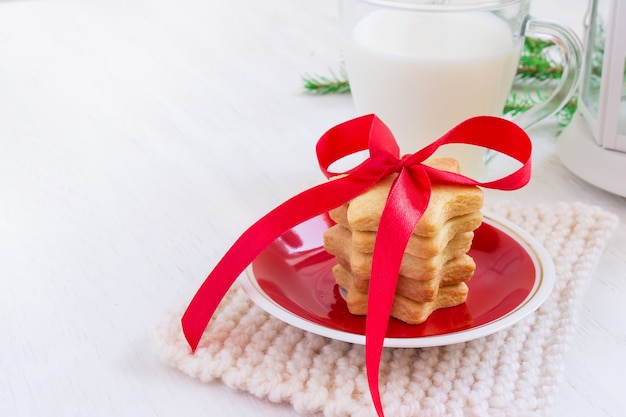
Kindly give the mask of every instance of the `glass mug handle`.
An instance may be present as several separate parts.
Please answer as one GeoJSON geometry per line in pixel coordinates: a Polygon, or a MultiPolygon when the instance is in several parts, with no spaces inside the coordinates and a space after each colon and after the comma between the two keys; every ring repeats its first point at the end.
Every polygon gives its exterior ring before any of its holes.
{"type": "MultiPolygon", "coordinates": [[[[511,121],[526,129],[557,112],[565,106],[575,93],[582,72],[582,44],[578,37],[572,30],[557,23],[547,20],[535,19],[529,16],[523,26],[524,36],[540,36],[551,41],[562,50],[563,62],[563,73],[556,87],[549,98],[525,112],[512,117],[511,121]]],[[[497,153],[488,150],[485,157],[485,163],[489,162],[497,153]]]]}
{"type": "Polygon", "coordinates": [[[582,62],[582,45],[576,34],[570,29],[552,21],[528,18],[525,24],[525,36],[540,36],[551,41],[561,49],[563,58],[563,72],[559,82],[549,98],[531,109],[512,118],[513,122],[526,129],[557,112],[567,104],[574,94],[580,78],[582,62]]]}

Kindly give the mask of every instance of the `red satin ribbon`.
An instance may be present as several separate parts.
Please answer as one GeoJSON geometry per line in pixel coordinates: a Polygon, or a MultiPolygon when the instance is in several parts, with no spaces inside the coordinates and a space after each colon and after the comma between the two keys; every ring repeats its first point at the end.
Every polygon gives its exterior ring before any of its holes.
{"type": "Polygon", "coordinates": [[[384,416],[378,383],[380,361],[402,256],[415,227],[428,205],[432,184],[442,183],[479,186],[503,190],[513,190],[524,186],[530,179],[532,146],[529,138],[520,127],[499,117],[480,116],[462,122],[439,139],[416,153],[399,157],[399,149],[392,134],[385,124],[373,114],[345,122],[330,129],[318,141],[316,151],[321,170],[328,177],[339,175],[329,171],[331,165],[342,158],[363,150],[369,150],[369,158],[345,173],[346,175],[304,191],[277,207],[246,230],[217,264],[196,293],[182,318],[182,329],[193,352],[218,305],[236,279],[263,250],[288,230],[303,222],[348,202],[390,174],[397,173],[381,218],[375,243],[366,320],[365,353],[368,382],[374,406],[379,416],[384,416]],[[459,174],[437,170],[421,163],[443,145],[453,143],[477,145],[503,153],[519,161],[523,165],[511,174],[493,181],[482,183],[459,174]]]}

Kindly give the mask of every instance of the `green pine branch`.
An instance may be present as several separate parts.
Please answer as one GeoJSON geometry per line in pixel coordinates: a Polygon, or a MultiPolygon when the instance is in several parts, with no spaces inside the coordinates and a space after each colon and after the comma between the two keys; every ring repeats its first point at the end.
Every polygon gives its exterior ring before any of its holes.
{"type": "Polygon", "coordinates": [[[342,67],[339,74],[335,74],[331,69],[330,73],[330,77],[315,75],[306,75],[303,77],[304,87],[306,90],[312,93],[321,95],[337,93],[340,94],[350,93],[350,88],[347,75],[344,68],[342,67]]]}
{"type": "Polygon", "coordinates": [[[563,71],[563,66],[552,57],[552,51],[555,45],[552,41],[527,37],[525,40],[518,66],[516,77],[519,79],[533,79],[539,81],[553,80],[561,78],[563,71]]]}
{"type": "MultiPolygon", "coordinates": [[[[521,93],[518,91],[512,91],[507,99],[502,114],[514,116],[529,110],[547,99],[549,95],[537,88],[533,92],[526,88],[521,93]]],[[[563,108],[556,113],[555,116],[561,129],[567,126],[571,121],[576,111],[577,107],[578,99],[574,96],[567,102],[563,108]]]]}

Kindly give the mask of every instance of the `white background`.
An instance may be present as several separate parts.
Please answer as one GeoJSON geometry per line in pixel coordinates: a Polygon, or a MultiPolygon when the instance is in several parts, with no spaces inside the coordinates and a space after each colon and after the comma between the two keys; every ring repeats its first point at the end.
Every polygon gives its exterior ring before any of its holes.
{"type": "MultiPolygon", "coordinates": [[[[245,228],[277,204],[322,179],[313,150],[318,137],[329,127],[355,116],[349,96],[310,96],[303,92],[301,78],[305,73],[326,74],[340,62],[336,0],[111,0],[0,1],[0,311],[0,414],[10,416],[298,416],[289,406],[275,404],[213,384],[202,384],[158,362],[149,334],[166,310],[187,302],[211,268],[245,228]]],[[[620,392],[625,371],[626,259],[626,226],[622,226],[600,264],[581,311],[581,321],[566,362],[566,380],[558,401],[558,416],[619,416],[626,408],[626,397],[620,392]]],[[[528,202],[576,201],[597,204],[626,217],[625,201],[589,186],[569,173],[554,154],[556,123],[549,121],[529,131],[535,143],[535,173],[529,186],[514,196],[528,202]]],[[[537,0],[533,6],[534,15],[565,21],[581,33],[586,1],[537,0]]],[[[487,199],[511,198],[501,193],[487,193],[487,199]]]]}

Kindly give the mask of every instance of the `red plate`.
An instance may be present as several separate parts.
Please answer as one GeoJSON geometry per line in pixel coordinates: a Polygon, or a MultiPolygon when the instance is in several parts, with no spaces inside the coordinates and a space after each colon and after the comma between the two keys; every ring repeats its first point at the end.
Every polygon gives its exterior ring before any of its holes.
{"type": "MultiPolygon", "coordinates": [[[[414,347],[440,345],[469,340],[489,334],[512,324],[536,309],[549,295],[554,283],[554,270],[551,260],[544,249],[527,233],[503,219],[485,216],[485,222],[476,230],[470,254],[476,262],[476,272],[468,284],[470,288],[467,301],[460,306],[437,310],[422,325],[409,325],[392,318],[388,328],[386,346],[414,347]]],[[[330,271],[336,260],[323,249],[322,233],[333,223],[327,216],[319,216],[300,225],[284,234],[260,255],[239,281],[252,300],[274,316],[295,326],[326,336],[355,343],[364,343],[365,317],[351,315],[330,271]]]]}

